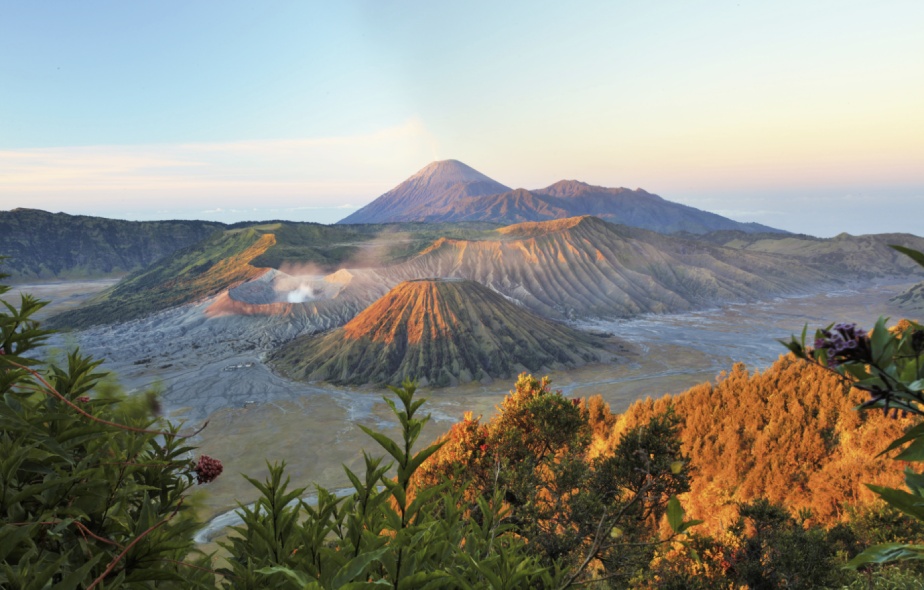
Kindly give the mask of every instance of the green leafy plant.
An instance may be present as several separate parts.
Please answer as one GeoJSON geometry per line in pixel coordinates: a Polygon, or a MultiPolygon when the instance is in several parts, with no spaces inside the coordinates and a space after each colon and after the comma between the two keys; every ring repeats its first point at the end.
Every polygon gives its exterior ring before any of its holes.
{"type": "MultiPolygon", "coordinates": [[[[784,343],[794,355],[834,372],[850,382],[853,387],[869,393],[869,399],[858,406],[859,410],[879,410],[897,416],[924,416],[924,327],[914,322],[904,320],[889,329],[886,318],[880,318],[869,333],[851,324],[835,324],[816,331],[813,346],[807,344],[807,326],[800,337],[784,343]]],[[[867,485],[889,505],[924,523],[924,474],[909,467],[904,471],[907,490],[871,485],[867,485]]],[[[882,543],[870,547],[851,560],[847,566],[854,568],[872,564],[911,559],[924,559],[924,544],[882,543]]],[[[894,459],[914,463],[924,462],[924,423],[919,422],[910,426],[903,435],[891,443],[881,454],[901,449],[894,459]]],[[[924,267],[924,253],[899,246],[892,247],[908,256],[924,267]]]]}
{"type": "Polygon", "coordinates": [[[244,523],[234,528],[235,534],[223,545],[229,551],[229,567],[223,570],[225,588],[254,588],[315,589],[384,587],[399,588],[511,588],[550,587],[557,585],[556,574],[527,553],[523,539],[511,532],[500,496],[478,500],[478,518],[462,508],[461,493],[441,484],[420,488],[411,483],[423,463],[440,448],[439,442],[414,453],[413,447],[429,417],[416,416],[424,400],[414,400],[415,384],[407,380],[400,388],[391,388],[397,399],[385,398],[401,425],[401,436],[397,441],[363,427],[392,460],[392,464],[364,453],[366,471],[361,475],[344,468],[355,490],[350,496],[341,498],[321,487],[316,488],[316,504],[305,501],[305,488],[290,489],[283,465],[271,465],[269,475],[263,483],[247,478],[262,494],[252,508],[241,506],[244,523]]]}
{"type": "MultiPolygon", "coordinates": [[[[214,587],[214,577],[204,556],[195,551],[191,537],[197,525],[189,498],[190,487],[217,475],[220,464],[215,459],[193,464],[190,457],[192,450],[176,427],[157,417],[153,396],[123,397],[98,369],[101,362],[75,352],[69,353],[63,367],[33,358],[31,354],[49,335],[31,316],[44,304],[25,294],[18,308],[5,301],[0,316],[0,550],[0,586],[11,589],[149,587],[179,588],[214,587]]],[[[8,291],[8,287],[0,286],[0,295],[8,291]]]]}

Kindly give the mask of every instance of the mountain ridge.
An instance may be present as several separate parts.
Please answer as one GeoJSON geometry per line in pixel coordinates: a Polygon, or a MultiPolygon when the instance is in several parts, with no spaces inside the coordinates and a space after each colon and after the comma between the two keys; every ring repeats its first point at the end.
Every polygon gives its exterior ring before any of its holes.
{"type": "Polygon", "coordinates": [[[582,215],[593,215],[611,222],[667,233],[684,232],[699,234],[720,230],[738,230],[750,233],[760,232],[783,233],[788,232],[760,224],[740,222],[665,199],[642,189],[610,188],[596,186],[576,180],[562,180],[544,188],[528,190],[523,188],[509,189],[455,159],[432,163],[371,203],[338,222],[342,224],[406,221],[438,222],[487,221],[508,224],[532,221],[545,221],[582,215]]]}
{"type": "Polygon", "coordinates": [[[150,265],[182,249],[203,241],[216,232],[225,229],[225,225],[217,222],[176,220],[158,221],[129,221],[63,213],[52,213],[37,209],[17,208],[9,211],[0,211],[0,255],[8,257],[0,269],[16,281],[111,277],[130,273],[150,265]]]}

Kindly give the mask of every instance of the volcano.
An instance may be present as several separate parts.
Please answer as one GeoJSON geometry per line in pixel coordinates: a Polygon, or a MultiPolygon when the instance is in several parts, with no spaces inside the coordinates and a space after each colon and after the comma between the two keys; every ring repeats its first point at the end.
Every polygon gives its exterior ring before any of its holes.
{"type": "Polygon", "coordinates": [[[641,189],[611,188],[596,186],[574,180],[563,180],[542,189],[511,189],[457,160],[445,160],[431,163],[393,189],[339,222],[343,224],[371,224],[403,222],[452,223],[463,221],[477,221],[504,224],[544,221],[589,215],[599,217],[610,222],[669,234],[673,233],[704,234],[716,231],[739,231],[747,233],[787,233],[781,230],[755,223],[743,223],[665,199],[641,189]]]}
{"type": "Polygon", "coordinates": [[[417,379],[421,385],[446,386],[477,380],[487,382],[495,378],[508,378],[522,371],[542,372],[612,359],[607,350],[614,344],[602,336],[582,332],[543,318],[512,302],[496,292],[474,281],[455,279],[422,279],[402,282],[342,327],[322,335],[299,338],[285,345],[271,357],[275,368],[290,378],[350,385],[373,383],[397,384],[408,378],[417,379]]]}
{"type": "Polygon", "coordinates": [[[431,163],[403,182],[368,205],[341,220],[339,224],[386,223],[404,221],[420,221],[433,209],[452,208],[452,204],[457,200],[510,191],[510,188],[498,182],[457,160],[444,160],[431,163]]]}

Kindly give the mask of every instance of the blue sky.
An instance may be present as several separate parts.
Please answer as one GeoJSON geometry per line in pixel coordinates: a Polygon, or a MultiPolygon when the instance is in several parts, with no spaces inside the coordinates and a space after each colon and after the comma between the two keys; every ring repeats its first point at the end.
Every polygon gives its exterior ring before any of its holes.
{"type": "Polygon", "coordinates": [[[203,218],[226,221],[275,218],[332,222],[374,199],[434,159],[457,158],[510,187],[538,188],[568,177],[606,186],[642,187],[660,196],[739,219],[817,235],[902,231],[921,234],[924,205],[924,1],[833,2],[414,2],[58,1],[0,1],[0,209],[23,207],[136,219],[203,218]]]}

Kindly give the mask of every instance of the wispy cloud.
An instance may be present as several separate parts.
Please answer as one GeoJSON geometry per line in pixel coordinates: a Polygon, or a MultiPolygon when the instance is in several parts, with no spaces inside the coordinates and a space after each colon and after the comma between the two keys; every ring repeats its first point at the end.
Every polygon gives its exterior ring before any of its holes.
{"type": "Polygon", "coordinates": [[[421,121],[414,118],[402,124],[360,135],[290,139],[149,145],[59,147],[0,150],[0,209],[28,207],[100,214],[101,209],[124,210],[131,208],[153,210],[226,212],[232,209],[252,210],[255,204],[262,208],[310,210],[354,207],[351,203],[369,201],[402,180],[401,175],[420,168],[434,158],[437,143],[421,121]]]}

